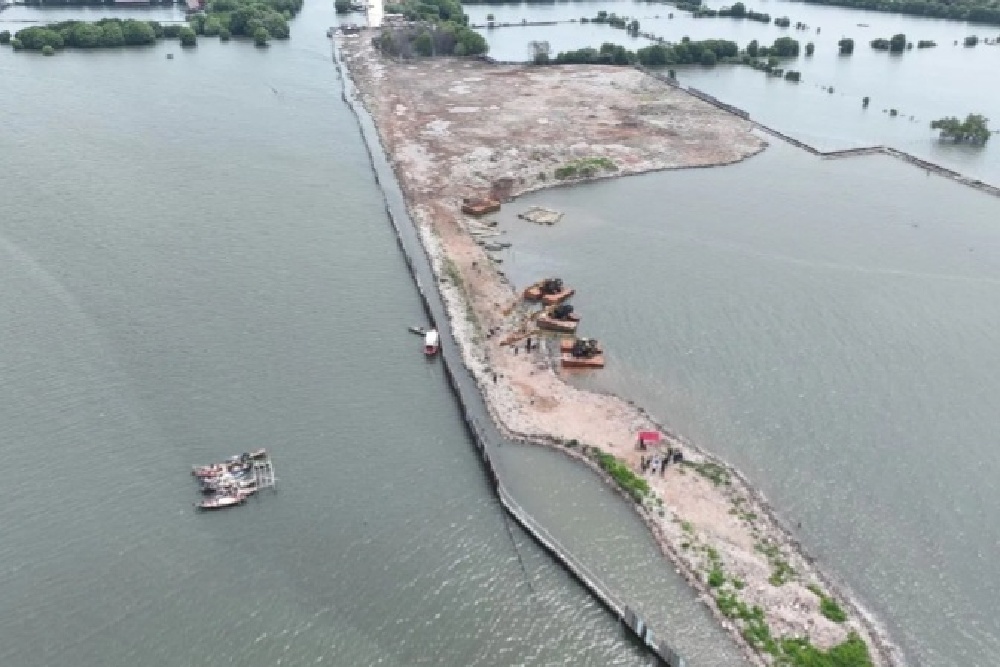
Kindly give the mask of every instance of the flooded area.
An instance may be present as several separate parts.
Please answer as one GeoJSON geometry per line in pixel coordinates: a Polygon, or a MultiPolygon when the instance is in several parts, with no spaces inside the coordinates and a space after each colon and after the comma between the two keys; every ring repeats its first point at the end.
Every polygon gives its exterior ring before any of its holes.
{"type": "MultiPolygon", "coordinates": [[[[996,146],[972,147],[940,142],[928,123],[936,118],[981,113],[994,120],[993,129],[1000,129],[1000,88],[983,84],[991,80],[1000,52],[998,44],[962,47],[965,36],[1000,37],[999,27],[805,4],[776,0],[759,3],[746,2],[748,8],[809,25],[809,31],[717,17],[696,19],[675,7],[638,2],[470,5],[465,8],[472,21],[479,24],[491,12],[499,22],[578,20],[605,11],[638,18],[642,30],[676,43],[686,36],[694,40],[714,38],[734,40],[742,49],[753,39],[766,46],[782,35],[815,45],[815,54],[784,61],[781,67],[801,71],[802,83],[794,84],[742,66],[676,67],[680,84],[695,87],[749,112],[753,119],[825,151],[884,143],[984,181],[1000,185],[1000,151],[996,146]],[[878,37],[888,38],[897,33],[905,33],[909,41],[934,40],[937,48],[913,49],[898,55],[875,51],[867,43],[878,37]],[[843,36],[855,39],[854,55],[839,56],[837,43],[843,36]],[[864,96],[872,98],[868,109],[861,108],[864,96]],[[897,109],[897,117],[889,116],[890,109],[897,109]]],[[[493,57],[503,60],[527,60],[529,40],[548,39],[554,52],[615,42],[635,49],[645,45],[645,41],[604,25],[596,35],[593,26],[576,23],[543,28],[501,28],[485,31],[493,57]]],[[[717,8],[730,3],[715,0],[705,5],[717,8]]]]}

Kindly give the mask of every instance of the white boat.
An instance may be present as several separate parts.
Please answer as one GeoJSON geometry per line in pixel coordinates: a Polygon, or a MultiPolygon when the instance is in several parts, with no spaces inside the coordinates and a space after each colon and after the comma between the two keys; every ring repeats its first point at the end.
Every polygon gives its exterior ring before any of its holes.
{"type": "Polygon", "coordinates": [[[429,357],[436,355],[440,349],[440,337],[438,331],[434,329],[431,329],[424,334],[424,354],[429,357]]]}

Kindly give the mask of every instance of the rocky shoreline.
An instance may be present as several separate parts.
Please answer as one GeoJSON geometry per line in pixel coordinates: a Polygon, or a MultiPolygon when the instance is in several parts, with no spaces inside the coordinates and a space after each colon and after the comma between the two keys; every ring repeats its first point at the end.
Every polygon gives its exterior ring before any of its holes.
{"type": "Polygon", "coordinates": [[[736,470],[661,427],[642,409],[617,397],[582,391],[562,381],[544,347],[519,354],[501,343],[502,334],[516,330],[527,316],[513,286],[468,232],[459,209],[463,197],[482,196],[499,181],[506,181],[510,197],[564,182],[555,176],[561,167],[595,158],[612,162],[615,168],[585,175],[589,179],[655,170],[714,166],[744,160],[766,147],[751,131],[754,126],[632,69],[592,67],[540,68],[490,65],[472,60],[437,59],[408,62],[386,62],[370,48],[371,34],[339,37],[345,64],[380,135],[432,263],[450,315],[452,331],[499,427],[514,438],[553,445],[594,468],[621,492],[626,491],[601,463],[611,453],[649,487],[634,505],[663,550],[754,664],[767,665],[797,648],[786,641],[807,637],[810,647],[823,650],[863,640],[875,665],[901,665],[902,658],[870,614],[820,572],[766,502],[736,470]],[[664,475],[652,475],[640,469],[635,433],[658,428],[685,457],[684,465],[669,465],[664,475]]]}

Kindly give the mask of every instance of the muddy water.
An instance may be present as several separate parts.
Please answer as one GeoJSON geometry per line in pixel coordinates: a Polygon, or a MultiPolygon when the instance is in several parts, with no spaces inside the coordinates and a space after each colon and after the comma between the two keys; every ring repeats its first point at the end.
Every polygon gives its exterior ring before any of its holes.
{"type": "Polygon", "coordinates": [[[1000,312],[995,294],[1000,284],[1000,201],[883,156],[826,162],[781,144],[733,167],[655,174],[533,194],[504,209],[502,216],[513,249],[504,253],[504,268],[520,285],[543,274],[558,274],[579,290],[574,302],[583,319],[580,333],[600,339],[608,351],[609,368],[581,383],[634,398],[679,432],[737,465],[760,486],[826,569],[848,584],[886,622],[915,664],[951,667],[993,664],[1000,642],[995,600],[1000,592],[1000,566],[994,556],[1000,544],[997,436],[1000,312]],[[557,227],[540,227],[512,218],[517,211],[534,203],[567,212],[557,227]]]}

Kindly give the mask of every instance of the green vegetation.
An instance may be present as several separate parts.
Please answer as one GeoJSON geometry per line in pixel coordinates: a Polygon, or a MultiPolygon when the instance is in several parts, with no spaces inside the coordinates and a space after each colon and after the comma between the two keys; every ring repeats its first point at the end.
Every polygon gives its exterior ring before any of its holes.
{"type": "Polygon", "coordinates": [[[850,38],[842,38],[838,43],[839,51],[841,55],[852,55],[854,48],[854,40],[850,38]]]}
{"type": "Polygon", "coordinates": [[[178,36],[179,37],[181,46],[186,47],[192,47],[197,45],[197,37],[195,31],[191,28],[186,26],[180,29],[178,36]]]}
{"type": "Polygon", "coordinates": [[[739,51],[737,43],[726,40],[706,40],[695,42],[685,36],[679,44],[656,44],[641,48],[634,52],[622,46],[609,43],[603,44],[600,49],[586,48],[574,51],[560,52],[553,61],[558,64],[596,64],[629,65],[637,63],[651,67],[659,67],[668,65],[705,63],[704,51],[711,51],[717,61],[736,57],[739,51]]]}
{"type": "Polygon", "coordinates": [[[978,36],[969,36],[964,39],[964,47],[975,47],[978,43],[978,36]]]}
{"type": "Polygon", "coordinates": [[[618,167],[613,161],[605,157],[590,157],[577,159],[557,168],[554,173],[555,179],[564,180],[571,178],[583,178],[595,176],[599,171],[617,171],[618,167]]]}
{"type": "Polygon", "coordinates": [[[993,25],[1000,25],[1000,3],[994,0],[802,0],[809,4],[829,5],[902,14],[963,21],[993,25]]]}
{"type": "Polygon", "coordinates": [[[726,468],[718,464],[711,462],[707,462],[695,463],[690,461],[684,460],[681,465],[694,469],[697,472],[711,481],[716,486],[724,485],[729,486],[731,483],[730,475],[726,468]]]}
{"type": "Polygon", "coordinates": [[[384,54],[395,57],[408,58],[425,54],[463,56],[485,54],[488,50],[488,45],[484,37],[468,27],[468,18],[463,12],[461,4],[456,0],[407,0],[403,3],[387,5],[386,11],[403,14],[409,22],[419,24],[384,29],[373,43],[384,54]],[[425,34],[430,41],[430,49],[426,41],[425,34]]]}
{"type": "Polygon", "coordinates": [[[791,25],[790,19],[787,17],[774,18],[774,25],[778,27],[782,27],[786,28],[791,25]]]}
{"type": "Polygon", "coordinates": [[[933,48],[937,46],[933,40],[919,40],[917,44],[917,48],[920,49],[929,48],[933,48]]]}
{"type": "Polygon", "coordinates": [[[888,51],[892,53],[901,53],[906,49],[907,45],[906,34],[896,34],[890,39],[879,38],[871,41],[870,45],[873,49],[883,51],[888,51]]]}
{"type": "Polygon", "coordinates": [[[838,623],[843,623],[846,619],[846,615],[834,599],[824,595],[821,599],[820,607],[820,611],[823,616],[832,621],[838,623]]]}
{"type": "Polygon", "coordinates": [[[625,462],[596,448],[591,448],[587,451],[597,463],[599,467],[610,475],[619,487],[627,493],[635,502],[640,503],[651,492],[646,480],[636,475],[625,462]]]}
{"type": "MultiPolygon", "coordinates": [[[[163,25],[154,21],[125,20],[110,18],[94,22],[78,21],[66,21],[43,26],[32,26],[18,31],[14,40],[7,39],[15,49],[44,50],[46,46],[56,50],[68,47],[84,49],[150,45],[163,38],[178,38],[182,46],[195,46],[199,35],[218,37],[224,41],[234,35],[252,37],[258,46],[265,45],[270,38],[284,39],[289,37],[288,20],[302,7],[302,0],[214,0],[208,4],[207,12],[194,15],[188,19],[189,25],[163,25]]],[[[5,42],[0,32],[0,44],[5,42]]]]}
{"type": "Polygon", "coordinates": [[[801,79],[801,74],[797,71],[790,70],[785,73],[784,78],[785,80],[794,82],[798,83],[801,79]]]}
{"type": "Polygon", "coordinates": [[[9,30],[0,31],[0,45],[4,45],[8,44],[11,40],[11,34],[9,30]]]}
{"type": "Polygon", "coordinates": [[[957,143],[962,142],[977,144],[983,144],[990,139],[991,133],[988,127],[988,119],[980,114],[969,114],[963,122],[955,117],[947,117],[933,121],[930,125],[931,129],[939,129],[941,139],[950,139],[957,143]]]}
{"type": "Polygon", "coordinates": [[[855,633],[851,633],[846,641],[823,652],[811,645],[807,639],[783,639],[780,646],[784,662],[778,663],[792,667],[872,667],[872,663],[867,646],[861,638],[855,633]]]}
{"type": "Polygon", "coordinates": [[[47,45],[43,47],[41,51],[43,55],[47,56],[51,56],[55,54],[55,49],[51,46],[47,45]]]}
{"type": "Polygon", "coordinates": [[[810,42],[806,44],[805,51],[805,55],[807,56],[811,56],[814,54],[815,46],[813,42],[810,42]]]}

